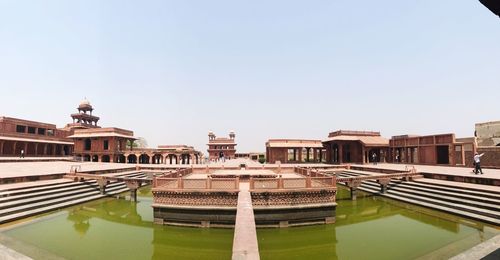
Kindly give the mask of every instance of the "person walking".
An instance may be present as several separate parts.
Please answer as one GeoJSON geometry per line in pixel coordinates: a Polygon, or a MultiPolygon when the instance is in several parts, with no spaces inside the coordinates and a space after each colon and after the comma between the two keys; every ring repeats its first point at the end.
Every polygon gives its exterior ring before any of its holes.
{"type": "Polygon", "coordinates": [[[372,161],[374,165],[377,165],[377,156],[375,152],[373,152],[372,155],[372,161]]]}
{"type": "Polygon", "coordinates": [[[24,151],[22,148],[20,158],[24,158],[24,151]]]}
{"type": "Polygon", "coordinates": [[[474,156],[474,162],[475,170],[473,171],[476,175],[480,173],[479,172],[482,174],[485,174],[482,171],[480,164],[480,159],[484,154],[485,153],[479,154],[476,152],[474,156]]]}

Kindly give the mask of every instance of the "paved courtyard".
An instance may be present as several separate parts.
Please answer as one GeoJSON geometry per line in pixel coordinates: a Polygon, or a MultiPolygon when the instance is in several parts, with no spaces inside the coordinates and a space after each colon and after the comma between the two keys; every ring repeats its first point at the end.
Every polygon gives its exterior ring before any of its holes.
{"type": "Polygon", "coordinates": [[[6,178],[26,176],[39,176],[56,174],[65,173],[69,173],[71,166],[76,165],[81,165],[81,171],[91,171],[100,170],[117,169],[133,167],[136,165],[129,164],[104,163],[88,162],[77,162],[57,161],[52,162],[16,162],[0,163],[0,178],[6,178]]]}
{"type": "Polygon", "coordinates": [[[376,165],[371,164],[359,165],[355,166],[362,166],[368,168],[384,169],[388,169],[399,170],[404,171],[406,166],[415,166],[418,172],[421,172],[438,174],[469,177],[473,176],[479,178],[500,179],[500,169],[483,169],[484,175],[476,175],[472,172],[472,168],[462,167],[436,166],[420,165],[398,164],[379,163],[376,165]]]}

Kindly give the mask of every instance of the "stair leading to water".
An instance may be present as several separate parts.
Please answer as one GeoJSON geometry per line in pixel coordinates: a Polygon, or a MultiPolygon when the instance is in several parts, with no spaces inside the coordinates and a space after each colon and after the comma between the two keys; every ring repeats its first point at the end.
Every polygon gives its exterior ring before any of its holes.
{"type": "MultiPolygon", "coordinates": [[[[0,224],[35,215],[64,208],[97,199],[122,193],[129,190],[124,182],[112,182],[107,185],[105,195],[100,194],[100,190],[96,181],[92,180],[81,182],[54,180],[53,182],[47,181],[41,182],[40,185],[32,184],[22,187],[15,187],[0,191],[0,224]]],[[[139,178],[148,178],[143,173],[136,171],[131,171],[118,174],[122,177],[139,178]]]]}
{"type": "MultiPolygon", "coordinates": [[[[376,194],[393,199],[434,209],[496,225],[500,225],[500,190],[489,187],[482,188],[480,185],[462,185],[459,183],[448,183],[441,181],[426,180],[426,179],[407,182],[395,179],[390,182],[386,193],[380,193],[380,185],[374,180],[363,181],[358,189],[369,193],[376,194]]],[[[363,176],[363,174],[358,172],[345,172],[337,175],[341,177],[348,177],[363,176]]]]}

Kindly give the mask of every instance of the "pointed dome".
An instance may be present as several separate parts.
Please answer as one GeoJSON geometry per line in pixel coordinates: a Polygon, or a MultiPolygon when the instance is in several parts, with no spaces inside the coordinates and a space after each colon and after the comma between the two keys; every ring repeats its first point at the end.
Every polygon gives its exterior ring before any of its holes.
{"type": "Polygon", "coordinates": [[[87,109],[85,110],[91,110],[93,109],[89,101],[85,98],[85,99],[81,101],[78,108],[83,110],[87,109]]]}

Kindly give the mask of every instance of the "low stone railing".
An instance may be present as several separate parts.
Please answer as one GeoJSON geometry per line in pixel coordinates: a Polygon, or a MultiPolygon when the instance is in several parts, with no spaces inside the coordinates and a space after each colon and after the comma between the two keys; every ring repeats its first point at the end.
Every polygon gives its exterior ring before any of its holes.
{"type": "Polygon", "coordinates": [[[181,177],[175,178],[168,178],[161,177],[153,179],[153,188],[159,190],[218,190],[239,190],[239,178],[215,178],[193,179],[186,179],[181,177]]]}
{"type": "Polygon", "coordinates": [[[250,190],[262,190],[285,189],[311,189],[332,188],[336,188],[336,176],[320,177],[313,177],[309,176],[304,178],[283,178],[280,176],[277,178],[250,178],[250,190]]]}

